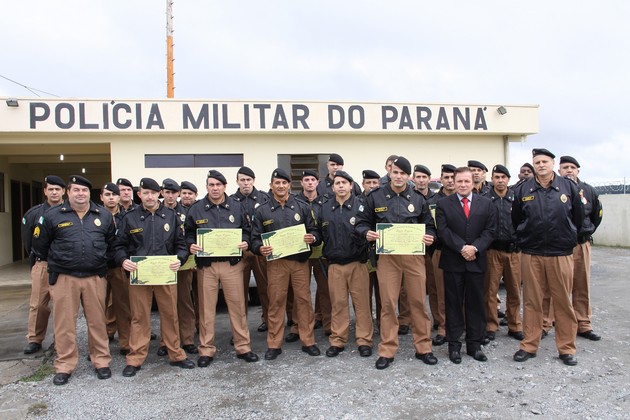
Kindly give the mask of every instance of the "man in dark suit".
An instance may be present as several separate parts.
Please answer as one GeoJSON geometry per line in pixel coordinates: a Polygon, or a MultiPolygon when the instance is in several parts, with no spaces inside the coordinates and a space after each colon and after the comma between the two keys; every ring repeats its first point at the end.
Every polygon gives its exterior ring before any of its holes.
{"type": "Polygon", "coordinates": [[[439,266],[444,272],[446,316],[446,335],[449,347],[449,358],[455,364],[461,363],[461,345],[460,338],[465,328],[467,354],[479,361],[488,360],[481,349],[486,327],[484,300],[484,273],[486,269],[486,250],[493,240],[495,231],[496,209],[488,198],[472,193],[474,185],[471,170],[465,166],[455,170],[456,193],[438,201],[436,211],[436,223],[438,230],[438,236],[444,241],[439,266]]]}

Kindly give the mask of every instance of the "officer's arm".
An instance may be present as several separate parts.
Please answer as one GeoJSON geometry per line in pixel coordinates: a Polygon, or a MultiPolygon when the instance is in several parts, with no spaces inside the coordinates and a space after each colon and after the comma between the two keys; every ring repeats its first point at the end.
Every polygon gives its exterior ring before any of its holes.
{"type": "Polygon", "coordinates": [[[319,246],[322,242],[320,233],[317,227],[315,216],[315,212],[311,209],[309,209],[305,204],[303,213],[305,213],[305,225],[307,233],[313,235],[316,240],[309,245],[313,246],[319,246]]]}
{"type": "Polygon", "coordinates": [[[572,215],[572,219],[578,233],[581,231],[582,225],[585,217],[584,214],[584,208],[577,187],[573,182],[569,182],[570,187],[571,191],[572,203],[572,210],[571,208],[572,215]]]}
{"type": "Polygon", "coordinates": [[[521,223],[523,219],[522,207],[522,201],[520,195],[515,190],[514,199],[512,205],[511,215],[512,223],[515,233],[518,229],[518,227],[521,223]]]}
{"type": "Polygon", "coordinates": [[[185,239],[188,246],[196,243],[196,229],[197,229],[192,210],[192,206],[189,210],[185,220],[184,230],[185,232],[185,239]]]}
{"type": "Polygon", "coordinates": [[[33,221],[29,219],[31,215],[28,211],[24,216],[21,226],[21,233],[22,241],[23,245],[29,255],[31,253],[33,229],[33,221]]]}
{"type": "Polygon", "coordinates": [[[32,235],[32,248],[36,255],[43,260],[47,260],[49,251],[50,245],[52,241],[52,234],[53,230],[52,226],[49,222],[49,218],[47,218],[45,213],[43,217],[43,222],[40,217],[40,219],[33,230],[32,235]]]}
{"type": "Polygon", "coordinates": [[[241,213],[240,215],[242,223],[241,230],[242,228],[242,240],[248,244],[248,248],[251,248],[251,233],[252,227],[244,205],[240,204],[241,213]]]}
{"type": "Polygon", "coordinates": [[[375,230],[374,213],[374,207],[373,198],[371,194],[366,197],[363,203],[359,205],[356,217],[356,223],[354,231],[355,236],[361,239],[365,240],[367,232],[371,230],[375,230]]]}
{"type": "Polygon", "coordinates": [[[122,219],[118,226],[117,234],[114,240],[112,248],[113,254],[113,258],[116,265],[122,267],[122,263],[129,258],[128,246],[129,246],[130,239],[128,223],[128,219],[129,215],[125,215],[122,219]]]}
{"type": "Polygon", "coordinates": [[[594,188],[591,188],[592,194],[592,211],[590,215],[593,224],[596,230],[599,225],[600,225],[603,218],[603,207],[598,195],[594,188]]]}
{"type": "Polygon", "coordinates": [[[432,235],[435,239],[437,236],[437,232],[434,220],[429,209],[428,204],[425,199],[420,217],[420,223],[425,224],[425,234],[432,235]]]}
{"type": "Polygon", "coordinates": [[[261,235],[263,231],[262,218],[263,216],[261,211],[260,211],[262,207],[258,207],[258,208],[254,210],[253,217],[251,235],[251,251],[257,255],[261,255],[260,250],[261,245],[262,247],[262,240],[261,235]]]}
{"type": "MultiPolygon", "coordinates": [[[[183,266],[188,258],[189,254],[188,248],[184,234],[182,229],[175,229],[174,242],[176,254],[178,259],[183,266]]],[[[176,218],[178,221],[179,219],[177,216],[176,218]]]]}

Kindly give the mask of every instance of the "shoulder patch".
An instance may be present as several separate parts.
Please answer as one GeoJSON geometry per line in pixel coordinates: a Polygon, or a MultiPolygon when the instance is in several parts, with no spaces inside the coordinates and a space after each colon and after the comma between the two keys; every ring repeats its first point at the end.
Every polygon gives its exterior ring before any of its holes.
{"type": "Polygon", "coordinates": [[[40,234],[40,227],[38,226],[36,226],[33,232],[33,237],[35,238],[39,238],[40,234]]]}
{"type": "Polygon", "coordinates": [[[531,201],[535,199],[535,196],[531,195],[532,196],[526,196],[522,197],[521,201],[524,202],[531,201]]]}
{"type": "Polygon", "coordinates": [[[388,209],[388,207],[378,207],[374,210],[376,213],[381,212],[386,212],[388,209]]]}

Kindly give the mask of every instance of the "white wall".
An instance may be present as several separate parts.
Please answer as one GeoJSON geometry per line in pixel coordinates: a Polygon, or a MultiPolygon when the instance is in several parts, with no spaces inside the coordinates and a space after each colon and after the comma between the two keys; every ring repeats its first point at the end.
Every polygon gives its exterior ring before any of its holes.
{"type": "Polygon", "coordinates": [[[600,200],[603,206],[603,218],[602,222],[594,235],[594,244],[610,246],[619,246],[630,247],[630,194],[612,194],[608,195],[600,195],[600,200]]]}

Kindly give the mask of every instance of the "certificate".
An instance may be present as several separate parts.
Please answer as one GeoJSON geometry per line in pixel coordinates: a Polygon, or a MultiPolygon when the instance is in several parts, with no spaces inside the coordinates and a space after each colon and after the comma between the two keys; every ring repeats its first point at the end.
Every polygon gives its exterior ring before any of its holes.
{"type": "Polygon", "coordinates": [[[162,255],[160,256],[131,256],[130,260],[137,264],[137,270],[130,273],[130,285],[168,285],[177,283],[177,272],[170,269],[168,265],[177,262],[177,255],[162,255]]]}
{"type": "Polygon", "coordinates": [[[178,270],[179,271],[184,271],[196,268],[196,263],[195,256],[190,254],[187,260],[178,270]]]}
{"type": "Polygon", "coordinates": [[[379,223],[376,226],[376,230],[379,235],[376,245],[377,254],[406,255],[425,255],[425,246],[423,242],[423,237],[425,234],[425,224],[401,224],[379,223]]]}
{"type": "Polygon", "coordinates": [[[272,246],[272,254],[266,257],[267,261],[270,261],[296,254],[311,250],[309,244],[304,242],[304,237],[306,234],[305,224],[302,224],[297,225],[269,232],[262,233],[263,246],[272,246]]]}
{"type": "Polygon", "coordinates": [[[213,229],[209,228],[197,228],[197,245],[202,246],[202,251],[197,253],[197,257],[238,257],[242,256],[242,250],[237,247],[243,241],[242,236],[242,229],[220,228],[213,229]]]}

